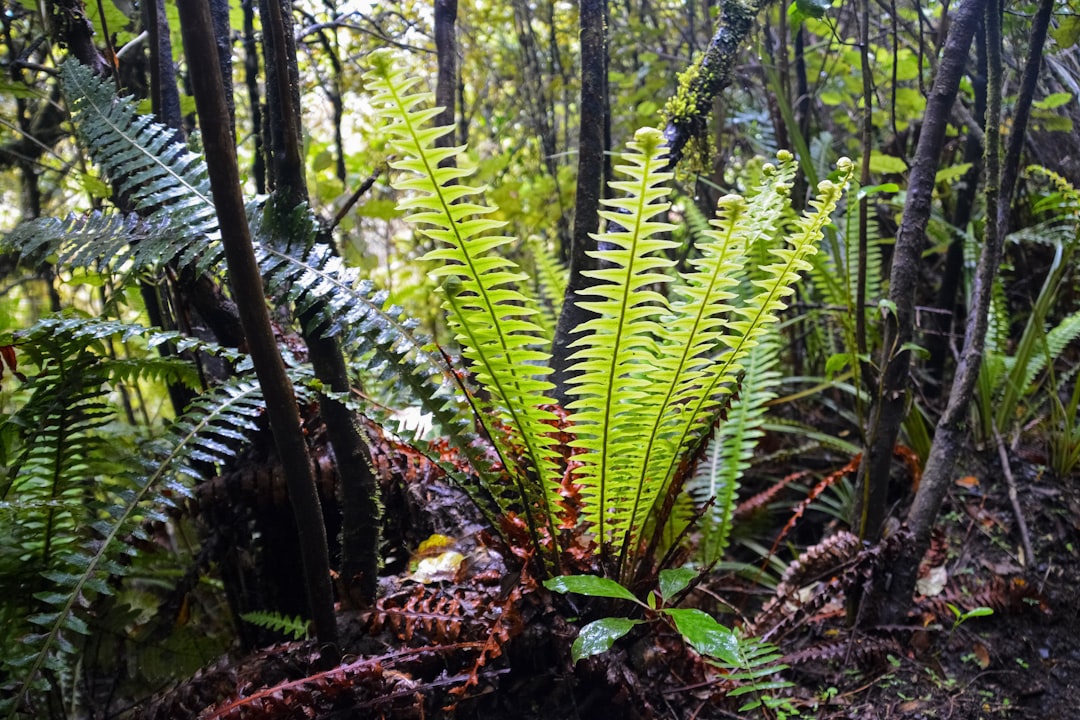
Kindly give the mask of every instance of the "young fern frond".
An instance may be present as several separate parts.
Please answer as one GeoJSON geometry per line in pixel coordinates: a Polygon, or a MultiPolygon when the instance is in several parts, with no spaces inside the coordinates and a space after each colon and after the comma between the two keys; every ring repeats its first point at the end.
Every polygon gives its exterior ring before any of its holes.
{"type": "Polygon", "coordinates": [[[749,354],[745,361],[745,373],[740,384],[738,397],[732,401],[725,420],[715,431],[708,451],[696,474],[687,484],[686,490],[699,506],[713,497],[714,502],[701,520],[700,560],[705,567],[719,560],[727,548],[740,479],[749,467],[758,439],[765,434],[762,428],[767,402],[777,396],[775,390],[782,375],[774,369],[778,362],[778,336],[770,332],[749,354]]]}
{"type": "Polygon", "coordinates": [[[551,341],[531,318],[536,312],[535,300],[522,294],[526,277],[504,253],[512,238],[493,233],[505,224],[488,217],[494,210],[477,199],[484,189],[466,184],[472,170],[442,164],[461,155],[461,148],[435,146],[435,141],[453,130],[445,127],[426,127],[427,122],[438,114],[439,108],[420,109],[432,99],[430,93],[413,93],[418,77],[407,78],[404,70],[393,68],[389,55],[378,53],[372,56],[374,68],[365,78],[376,93],[373,101],[389,122],[390,145],[402,156],[390,166],[410,174],[394,183],[395,188],[411,193],[398,206],[411,212],[407,219],[423,234],[439,244],[423,259],[438,262],[431,275],[443,279],[451,326],[480,383],[491,395],[482,405],[495,418],[480,417],[498,447],[520,496],[511,510],[524,511],[535,540],[539,540],[538,527],[546,522],[550,533],[559,472],[555,462],[550,424],[557,416],[541,407],[550,403],[549,354],[545,349],[551,341]],[[524,447],[525,465],[518,464],[513,447],[524,447]],[[506,426],[508,431],[494,428],[496,423],[506,426]]]}
{"type": "Polygon", "coordinates": [[[757,292],[746,303],[735,308],[732,317],[727,319],[719,341],[725,348],[700,378],[699,383],[682,406],[678,406],[668,430],[678,451],[650,468],[649,476],[661,486],[657,497],[667,497],[684,453],[698,441],[702,428],[710,426],[719,408],[717,397],[719,393],[730,392],[729,384],[734,381],[741,369],[742,360],[759,342],[769,325],[777,322],[799,278],[810,266],[806,258],[814,253],[853,169],[851,161],[843,157],[838,165],[843,175],[841,182],[823,181],[819,184],[819,196],[810,202],[810,208],[796,223],[796,230],[786,238],[787,247],[774,247],[771,252],[776,261],[760,269],[765,275],[750,282],[757,292]]]}
{"type": "Polygon", "coordinates": [[[730,195],[720,199],[715,217],[699,242],[701,256],[691,261],[693,269],[683,275],[673,292],[679,299],[673,306],[673,317],[663,325],[657,363],[667,371],[655,379],[661,384],[653,417],[643,436],[646,461],[639,470],[632,512],[633,530],[624,540],[621,556],[625,558],[643,530],[665,483],[668,469],[678,463],[685,450],[686,430],[708,419],[703,415],[691,417],[684,410],[698,399],[702,388],[710,385],[716,388],[711,404],[702,408],[716,407],[720,394],[730,392],[736,380],[741,358],[729,353],[725,363],[718,362],[713,353],[725,342],[725,325],[737,309],[733,302],[739,298],[739,286],[746,274],[748,250],[754,246],[770,242],[787,206],[786,199],[795,171],[794,161],[789,158],[778,167],[766,166],[761,187],[749,203],[739,196],[730,195]],[[720,379],[711,377],[716,370],[725,373],[720,379]]]}
{"type": "Polygon", "coordinates": [[[576,458],[582,462],[576,481],[583,486],[581,493],[585,501],[585,518],[600,542],[602,558],[609,543],[621,544],[631,528],[633,501],[639,469],[647,462],[646,449],[640,438],[648,428],[655,407],[657,388],[667,383],[666,368],[656,368],[655,343],[661,332],[661,318],[668,310],[667,301],[652,288],[671,279],[663,272],[674,264],[664,253],[677,245],[661,236],[674,228],[668,223],[652,219],[669,209],[667,181],[673,176],[664,170],[665,152],[660,131],[647,128],[638,131],[621,157],[624,163],[615,169],[630,180],[611,182],[611,187],[626,196],[602,201],[610,210],[600,211],[609,228],[595,237],[604,249],[591,253],[604,267],[584,274],[600,282],[582,291],[581,295],[600,299],[579,301],[579,305],[597,315],[574,330],[582,336],[574,342],[568,394],[575,398],[567,407],[576,437],[572,444],[587,451],[576,458]]]}

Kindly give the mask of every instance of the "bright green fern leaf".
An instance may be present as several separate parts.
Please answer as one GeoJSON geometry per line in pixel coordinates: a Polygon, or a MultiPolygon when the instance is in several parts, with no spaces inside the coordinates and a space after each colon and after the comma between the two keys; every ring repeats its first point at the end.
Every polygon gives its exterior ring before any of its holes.
{"type": "Polygon", "coordinates": [[[656,218],[669,210],[665,152],[660,131],[649,128],[638,130],[616,170],[631,179],[611,183],[611,187],[625,196],[602,201],[610,209],[600,212],[609,227],[595,237],[602,249],[590,253],[601,261],[601,268],[585,274],[599,282],[580,294],[599,299],[578,301],[580,306],[597,315],[574,330],[581,336],[574,342],[568,394],[575,398],[568,406],[577,438],[572,444],[587,451],[576,458],[583,462],[577,476],[586,502],[585,520],[590,523],[603,548],[610,542],[621,543],[630,529],[638,472],[647,460],[644,442],[663,379],[657,376],[656,339],[661,333],[661,318],[669,311],[666,299],[653,288],[671,279],[663,272],[674,263],[664,254],[677,244],[663,236],[674,227],[656,218]]]}
{"type": "Polygon", "coordinates": [[[443,279],[447,310],[463,355],[469,360],[479,382],[491,396],[483,405],[508,432],[495,428],[491,418],[481,418],[495,442],[521,496],[515,510],[524,511],[536,540],[540,524],[550,522],[559,472],[553,457],[550,421],[556,416],[540,407],[553,402],[548,395],[553,386],[544,377],[550,373],[548,347],[551,339],[534,320],[536,300],[523,295],[527,278],[505,254],[513,239],[496,233],[505,224],[488,217],[495,209],[479,200],[483,189],[466,184],[472,170],[444,163],[459,156],[462,148],[436,147],[434,141],[450,132],[451,128],[426,126],[440,111],[429,106],[431,94],[411,91],[419,80],[394,67],[386,53],[372,55],[374,68],[365,78],[376,94],[372,101],[389,123],[390,144],[402,157],[391,164],[394,169],[408,173],[394,182],[396,188],[409,194],[398,205],[411,213],[406,219],[439,245],[425,256],[425,261],[437,263],[431,275],[443,279]],[[524,447],[524,465],[518,461],[513,448],[524,447]]]}
{"type": "Polygon", "coordinates": [[[734,194],[720,199],[716,215],[698,243],[702,255],[691,262],[693,267],[674,288],[673,318],[664,323],[658,365],[668,372],[653,375],[664,384],[661,398],[646,436],[647,464],[640,469],[633,512],[633,531],[625,540],[623,556],[630,552],[667,483],[670,471],[679,461],[698,428],[709,422],[723,395],[732,392],[744,357],[753,345],[748,343],[734,347],[721,359],[715,358],[716,350],[729,343],[729,322],[738,309],[737,299],[746,292],[738,290],[741,283],[753,288],[747,274],[748,255],[758,245],[770,246],[788,204],[787,200],[795,170],[793,159],[788,156],[779,168],[766,165],[761,186],[749,202],[734,194]],[[704,387],[710,388],[711,397],[701,397],[704,387]],[[686,412],[697,403],[697,415],[686,412]]]}

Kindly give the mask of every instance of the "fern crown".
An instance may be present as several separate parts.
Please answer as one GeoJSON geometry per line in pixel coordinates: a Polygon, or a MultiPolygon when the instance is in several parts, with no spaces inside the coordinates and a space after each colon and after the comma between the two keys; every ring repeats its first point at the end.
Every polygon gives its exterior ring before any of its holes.
{"type": "Polygon", "coordinates": [[[619,179],[610,185],[618,196],[604,202],[606,229],[594,236],[599,248],[590,252],[601,268],[586,274],[594,283],[575,302],[595,315],[578,327],[572,347],[567,428],[572,437],[573,462],[555,452],[552,429],[549,334],[535,317],[542,302],[530,292],[537,285],[507,254],[515,240],[499,233],[503,224],[489,217],[496,210],[482,201],[484,188],[468,184],[472,171],[463,168],[463,148],[434,146],[452,128],[428,128],[425,124],[438,113],[428,93],[413,92],[418,80],[395,68],[390,55],[379,53],[367,78],[400,158],[392,167],[407,174],[393,184],[407,195],[399,202],[421,234],[440,244],[424,258],[434,264],[430,274],[442,282],[447,313],[462,354],[484,392],[473,397],[478,422],[495,443],[513,486],[494,491],[502,511],[524,513],[539,547],[549,549],[550,560],[558,566],[558,548],[549,542],[566,524],[564,497],[571,481],[582,511],[576,521],[593,535],[602,561],[622,573],[638,559],[662,503],[684,480],[683,460],[701,441],[737,385],[748,356],[787,305],[853,170],[849,160],[840,162],[840,182],[821,182],[818,196],[790,233],[778,238],[795,169],[791,153],[782,153],[778,167],[768,166],[761,185],[748,201],[735,195],[722,198],[688,271],[673,273],[669,191],[661,131],[650,128],[639,130],[620,156],[619,179]],[[749,253],[764,245],[769,262],[748,277],[749,253]]]}

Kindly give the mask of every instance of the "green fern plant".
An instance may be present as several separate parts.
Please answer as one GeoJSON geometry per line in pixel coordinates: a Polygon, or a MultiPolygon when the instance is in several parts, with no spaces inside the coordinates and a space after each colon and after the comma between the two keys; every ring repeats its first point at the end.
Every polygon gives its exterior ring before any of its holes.
{"type": "Polygon", "coordinates": [[[143,521],[164,519],[163,511],[190,496],[181,476],[194,474],[193,463],[222,462],[232,451],[227,441],[253,426],[251,416],[259,410],[257,403],[244,402],[244,391],[230,395],[224,388],[225,402],[215,404],[213,394],[196,402],[197,419],[177,422],[168,438],[156,445],[138,437],[133,428],[122,435],[109,430],[118,425],[115,407],[107,402],[108,389],[117,382],[161,378],[194,380],[194,370],[178,359],[148,359],[145,364],[110,358],[101,345],[108,340],[142,338],[148,347],[167,342],[182,348],[221,353],[236,360],[236,356],[199,341],[130,324],[74,316],[44,318],[29,329],[0,337],[0,344],[13,346],[30,364],[27,401],[4,420],[0,433],[16,437],[17,452],[7,467],[0,497],[19,520],[11,526],[17,537],[5,537],[4,560],[18,560],[14,568],[5,562],[0,569],[18,597],[6,598],[5,611],[20,608],[31,611],[5,627],[3,665],[6,675],[15,680],[6,710],[13,717],[27,693],[47,690],[41,671],[61,677],[70,670],[67,662],[93,628],[92,601],[115,593],[109,579],[126,575],[127,539],[146,540],[143,521]],[[12,557],[13,548],[22,548],[22,554],[12,557]]]}
{"type": "Polygon", "coordinates": [[[573,467],[554,454],[552,432],[549,337],[533,319],[538,302],[528,294],[532,284],[520,267],[500,254],[513,240],[496,233],[502,224],[486,217],[495,210],[480,200],[483,189],[466,184],[471,173],[463,163],[450,164],[463,150],[434,145],[450,129],[426,127],[437,111],[429,106],[430,94],[412,92],[418,81],[395,67],[389,54],[376,54],[366,80],[388,125],[391,145],[401,157],[392,166],[409,174],[394,181],[419,232],[441,244],[425,257],[443,283],[444,304],[466,362],[484,392],[473,397],[480,424],[492,439],[512,482],[492,490],[504,511],[524,514],[536,545],[551,568],[560,566],[557,529],[567,522],[559,491],[570,481],[583,509],[575,529],[594,538],[601,566],[616,577],[627,577],[655,547],[670,512],[669,498],[685,480],[685,458],[700,444],[738,382],[747,357],[783,309],[818,242],[851,172],[851,162],[842,163],[842,183],[823,182],[808,214],[796,220],[783,245],[769,248],[770,262],[760,269],[743,301],[738,292],[749,248],[774,237],[788,201],[794,158],[785,153],[778,168],[768,166],[763,189],[748,202],[733,195],[723,200],[691,271],[671,276],[668,182],[660,132],[643,128],[627,146],[617,169],[624,179],[611,183],[619,197],[605,201],[607,229],[595,236],[602,249],[592,252],[602,265],[588,276],[595,282],[579,303],[597,315],[575,330],[579,336],[572,346],[567,426],[572,430],[573,467]],[[671,300],[655,289],[669,283],[671,300]]]}
{"type": "MultiPolygon", "coordinates": [[[[975,407],[982,439],[992,438],[995,431],[1007,433],[1024,424],[1023,417],[1032,417],[1042,405],[1040,401],[1024,402],[1035,396],[1047,372],[1070,344],[1080,337],[1080,311],[1073,311],[1048,329],[1047,323],[1067,277],[1073,272],[1077,249],[1080,245],[1080,196],[1067,180],[1049,170],[1032,166],[1027,173],[1046,177],[1056,190],[1036,206],[1037,210],[1053,210],[1056,219],[1036,236],[1029,234],[1012,239],[1019,241],[1029,238],[1042,242],[1051,241],[1054,253],[1052,263],[1018,341],[1011,348],[1008,343],[1011,318],[1004,295],[1004,288],[999,277],[993,290],[985,359],[980,371],[975,407]]],[[[1052,383],[1045,389],[1048,395],[1069,391],[1052,383]]]]}
{"type": "Polygon", "coordinates": [[[299,616],[290,616],[268,611],[255,611],[241,614],[241,619],[258,627],[289,636],[296,640],[308,639],[310,632],[310,621],[306,620],[299,616]]]}

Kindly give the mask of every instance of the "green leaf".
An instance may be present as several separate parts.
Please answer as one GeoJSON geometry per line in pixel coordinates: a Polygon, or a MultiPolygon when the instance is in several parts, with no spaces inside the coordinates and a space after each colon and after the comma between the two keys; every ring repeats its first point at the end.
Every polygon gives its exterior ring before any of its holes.
{"type": "Polygon", "coordinates": [[[605,652],[610,649],[614,642],[625,635],[635,626],[643,622],[626,618],[605,618],[593,622],[583,627],[572,645],[572,659],[575,663],[580,659],[605,652]]]}
{"type": "Polygon", "coordinates": [[[1037,101],[1032,104],[1037,108],[1042,109],[1053,109],[1067,104],[1073,97],[1072,93],[1066,92],[1057,92],[1049,95],[1041,101],[1037,101]]]}
{"type": "Polygon", "coordinates": [[[961,177],[966,174],[973,164],[970,163],[960,163],[943,169],[938,171],[935,176],[935,184],[944,182],[948,182],[961,177]]]}
{"type": "Polygon", "coordinates": [[[964,620],[977,617],[984,617],[993,615],[994,611],[991,607],[980,606],[963,613],[962,617],[964,620]]]}
{"type": "Polygon", "coordinates": [[[928,350],[924,347],[914,342],[907,342],[902,345],[900,349],[901,352],[905,351],[909,351],[917,357],[924,360],[929,358],[930,355],[928,350]]]}
{"type": "Polygon", "coordinates": [[[678,630],[698,653],[717,658],[734,666],[740,666],[739,639],[731,630],[721,625],[707,613],[697,609],[671,609],[663,611],[673,619],[678,630]]]}
{"type": "Polygon", "coordinates": [[[872,172],[880,174],[902,174],[907,172],[908,166],[901,158],[873,151],[870,160],[870,168],[872,172]]]}
{"type": "Polygon", "coordinates": [[[831,376],[847,367],[850,361],[851,353],[837,353],[830,356],[826,361],[825,370],[826,376],[831,376]]]}
{"type": "Polygon", "coordinates": [[[795,5],[798,11],[805,16],[817,19],[822,18],[831,6],[830,0],[795,0],[795,5]]]}
{"type": "Polygon", "coordinates": [[[319,172],[325,170],[333,165],[334,161],[333,153],[328,149],[324,149],[316,155],[312,161],[312,171],[319,172]]]}
{"type": "Polygon", "coordinates": [[[622,599],[638,602],[637,598],[625,588],[613,580],[591,575],[576,575],[574,576],[558,576],[545,581],[544,586],[551,591],[564,594],[569,592],[594,597],[604,597],[622,599]]]}
{"type": "Polygon", "coordinates": [[[660,571],[659,578],[660,593],[665,600],[670,600],[677,594],[687,587],[687,585],[699,574],[695,570],[688,568],[676,568],[660,571]]]}
{"type": "Polygon", "coordinates": [[[861,199],[868,196],[880,193],[894,193],[899,192],[900,188],[898,184],[894,183],[883,183],[885,184],[871,185],[860,188],[857,193],[857,199],[861,199]]]}
{"type": "Polygon", "coordinates": [[[831,90],[826,90],[819,93],[818,98],[821,102],[823,104],[827,106],[838,106],[844,104],[844,95],[839,92],[831,90]]]}
{"type": "Polygon", "coordinates": [[[1050,29],[1050,33],[1063,51],[1076,45],[1080,38],[1080,15],[1073,14],[1060,17],[1058,27],[1050,29]]]}

